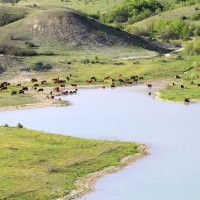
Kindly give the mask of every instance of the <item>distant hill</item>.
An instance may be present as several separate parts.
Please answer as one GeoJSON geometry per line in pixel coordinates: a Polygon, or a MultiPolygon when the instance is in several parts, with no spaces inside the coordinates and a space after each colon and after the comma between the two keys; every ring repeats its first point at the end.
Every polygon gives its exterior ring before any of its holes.
{"type": "Polygon", "coordinates": [[[118,46],[135,50],[138,49],[143,49],[143,54],[146,51],[155,51],[161,53],[168,52],[169,49],[150,41],[133,35],[115,28],[106,25],[98,22],[95,20],[87,17],[83,14],[78,12],[67,9],[57,9],[39,10],[35,11],[24,18],[4,26],[0,28],[0,32],[1,36],[0,41],[0,45],[8,45],[12,47],[33,49],[36,51],[41,51],[45,47],[47,50],[49,46],[49,51],[54,52],[55,48],[70,49],[77,49],[88,50],[106,48],[116,48],[116,52],[118,46]]]}

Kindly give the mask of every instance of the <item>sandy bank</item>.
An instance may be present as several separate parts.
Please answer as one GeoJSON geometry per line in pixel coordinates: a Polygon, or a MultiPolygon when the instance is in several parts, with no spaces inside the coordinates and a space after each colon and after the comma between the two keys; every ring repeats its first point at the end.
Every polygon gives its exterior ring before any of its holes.
{"type": "Polygon", "coordinates": [[[111,166],[99,171],[89,174],[86,176],[77,180],[75,184],[77,189],[76,190],[72,190],[69,194],[56,200],[68,200],[77,199],[86,194],[95,191],[95,184],[99,178],[100,178],[108,174],[116,173],[117,172],[121,170],[127,166],[134,163],[137,160],[149,154],[148,152],[149,146],[147,145],[141,144],[140,147],[142,152],[144,153],[139,153],[134,155],[130,155],[126,157],[121,160],[121,164],[118,166],[111,166]]]}

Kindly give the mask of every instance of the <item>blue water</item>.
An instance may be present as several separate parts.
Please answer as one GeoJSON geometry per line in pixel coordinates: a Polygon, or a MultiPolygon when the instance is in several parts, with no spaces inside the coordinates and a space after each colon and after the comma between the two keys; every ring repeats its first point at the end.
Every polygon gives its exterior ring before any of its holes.
{"type": "Polygon", "coordinates": [[[140,160],[117,173],[105,176],[98,181],[96,185],[96,191],[82,198],[89,200],[191,200],[200,200],[200,191],[199,187],[200,183],[200,117],[200,104],[192,104],[187,106],[183,104],[175,103],[168,103],[155,100],[147,95],[147,91],[146,87],[123,87],[114,89],[94,89],[80,90],[77,95],[65,97],[74,104],[69,107],[53,107],[38,109],[0,112],[0,124],[4,124],[15,125],[19,122],[28,128],[69,135],[88,138],[104,139],[126,141],[133,141],[150,144],[150,155],[140,160]]]}

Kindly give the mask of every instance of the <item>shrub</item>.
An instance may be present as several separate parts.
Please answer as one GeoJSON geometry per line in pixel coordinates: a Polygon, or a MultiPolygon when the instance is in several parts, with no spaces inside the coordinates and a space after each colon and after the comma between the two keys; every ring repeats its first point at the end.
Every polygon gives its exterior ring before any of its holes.
{"type": "Polygon", "coordinates": [[[4,45],[0,45],[0,54],[10,55],[19,56],[33,56],[37,55],[37,52],[36,52],[32,50],[28,50],[12,46],[10,46],[6,44],[4,45]]]}
{"type": "Polygon", "coordinates": [[[159,2],[155,0],[125,0],[123,3],[118,6],[115,10],[110,13],[102,15],[100,18],[100,20],[101,20],[108,23],[119,22],[124,22],[128,21],[129,23],[133,23],[143,19],[150,16],[158,13],[164,9],[163,5],[159,2]]]}
{"type": "Polygon", "coordinates": [[[191,42],[190,42],[185,46],[184,53],[186,55],[200,55],[200,40],[196,40],[191,42]]]}
{"type": "Polygon", "coordinates": [[[33,68],[33,70],[38,71],[47,71],[52,69],[53,68],[51,64],[47,64],[40,62],[35,63],[35,66],[33,68]]]}

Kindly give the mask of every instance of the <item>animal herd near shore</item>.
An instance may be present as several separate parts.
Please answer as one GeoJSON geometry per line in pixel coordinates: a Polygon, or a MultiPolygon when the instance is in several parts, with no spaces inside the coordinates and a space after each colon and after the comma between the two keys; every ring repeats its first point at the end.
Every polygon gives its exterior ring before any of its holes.
{"type": "MultiPolygon", "coordinates": [[[[10,82],[6,81],[0,83],[0,91],[4,91],[8,90],[13,87],[15,87],[15,89],[10,92],[11,96],[16,95],[22,95],[29,92],[29,91],[41,93],[45,93],[46,94],[46,98],[50,99],[54,99],[55,96],[64,96],[77,94],[79,85],[75,83],[71,83],[68,81],[71,81],[72,74],[68,75],[65,79],[57,77],[58,78],[53,78],[50,80],[40,80],[37,78],[31,78],[29,83],[25,83],[11,84],[10,82]],[[70,86],[71,90],[66,90],[66,88],[69,88],[70,86]],[[51,85],[50,87],[48,86],[51,85]]],[[[102,79],[99,79],[95,76],[93,76],[89,79],[84,82],[87,84],[95,84],[100,83],[102,88],[104,89],[109,86],[112,88],[114,88],[118,86],[127,85],[134,85],[138,84],[140,80],[144,80],[144,76],[140,76],[134,75],[129,78],[124,78],[122,74],[119,74],[117,78],[116,77],[106,76],[102,79]]],[[[150,82],[149,84],[148,82],[147,87],[149,89],[148,94],[150,97],[152,94],[151,89],[153,86],[150,82]]],[[[184,103],[187,104],[191,102],[190,98],[186,97],[185,96],[184,103]]],[[[181,79],[181,75],[175,75],[175,79],[181,79]]],[[[193,85],[197,85],[197,87],[200,87],[200,84],[195,84],[193,81],[189,84],[193,85]]],[[[184,89],[186,88],[184,84],[181,84],[179,88],[184,89]]],[[[174,83],[170,84],[173,87],[177,85],[177,84],[173,82],[174,83]]],[[[195,78],[199,78],[199,75],[198,77],[195,78]]]]}

